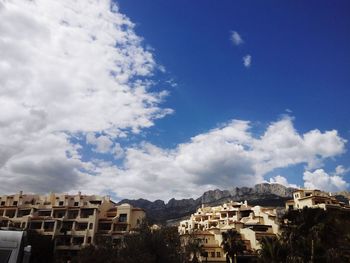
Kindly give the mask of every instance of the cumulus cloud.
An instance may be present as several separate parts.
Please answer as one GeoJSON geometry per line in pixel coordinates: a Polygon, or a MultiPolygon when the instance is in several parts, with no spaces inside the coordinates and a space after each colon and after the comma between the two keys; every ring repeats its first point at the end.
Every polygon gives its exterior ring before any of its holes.
{"type": "Polygon", "coordinates": [[[341,176],[337,175],[331,175],[326,172],[322,169],[316,169],[316,170],[312,172],[309,171],[305,171],[303,176],[304,182],[304,186],[305,188],[314,189],[318,189],[331,192],[335,192],[345,190],[349,185],[341,176]]]}
{"type": "Polygon", "coordinates": [[[345,168],[344,166],[340,165],[338,165],[335,169],[334,174],[337,175],[341,176],[349,172],[350,170],[349,168],[345,168]]]}
{"type": "Polygon", "coordinates": [[[231,34],[231,40],[233,44],[237,46],[243,44],[244,42],[240,35],[237,31],[232,31],[231,34]]]}
{"type": "Polygon", "coordinates": [[[142,46],[142,39],[135,34],[133,23],[124,15],[119,12],[118,7],[109,0],[87,0],[69,1],[38,0],[34,1],[13,0],[2,2],[0,6],[0,97],[0,174],[1,182],[0,191],[7,192],[20,188],[33,191],[65,191],[78,184],[92,164],[82,161],[80,145],[72,143],[71,139],[78,134],[84,136],[89,133],[88,143],[92,143],[97,152],[105,153],[114,150],[117,157],[121,157],[121,151],[114,142],[119,136],[125,136],[129,133],[138,133],[144,128],[152,126],[155,120],[172,112],[159,106],[167,92],[150,92],[152,83],[149,79],[157,68],[152,54],[142,46]]]}
{"type": "Polygon", "coordinates": [[[275,183],[283,185],[287,187],[298,188],[300,188],[295,184],[290,184],[287,179],[287,178],[283,177],[285,176],[278,175],[276,176],[275,176],[269,179],[269,183],[275,183]]]}
{"type": "Polygon", "coordinates": [[[248,54],[242,58],[243,61],[243,65],[247,68],[249,68],[250,67],[252,62],[252,58],[251,55],[248,54]]]}
{"type": "Polygon", "coordinates": [[[111,151],[111,148],[113,144],[113,141],[107,136],[102,135],[97,137],[96,137],[94,133],[88,133],[86,136],[86,141],[90,144],[94,145],[95,147],[95,151],[101,153],[107,153],[111,151]]]}
{"type": "Polygon", "coordinates": [[[295,130],[292,119],[285,118],[270,124],[260,137],[252,134],[252,125],[249,121],[233,120],[205,133],[200,134],[171,149],[164,149],[146,142],[130,146],[121,146],[119,140],[153,125],[155,120],[173,111],[161,108],[160,104],[168,92],[152,92],[150,77],[159,66],[155,63],[152,52],[142,47],[142,39],[135,34],[133,23],[108,0],[85,0],[69,1],[38,0],[34,1],[13,0],[2,2],[0,9],[0,106],[0,192],[7,193],[22,190],[30,192],[72,192],[81,190],[87,193],[112,193],[119,197],[137,198],[142,197],[151,199],[175,197],[179,198],[199,195],[204,191],[216,187],[227,188],[233,185],[247,186],[264,181],[264,176],[275,169],[304,164],[313,169],[320,168],[324,160],[343,154],[346,142],[335,130],[322,132],[314,130],[301,134],[295,130]],[[83,153],[90,148],[97,152],[111,155],[105,160],[88,159],[83,153]]]}
{"type": "MultiPolygon", "coordinates": [[[[134,198],[145,197],[152,199],[176,197],[177,198],[192,197],[200,195],[204,191],[215,188],[227,189],[233,186],[251,186],[257,183],[265,182],[265,175],[278,168],[286,168],[303,163],[307,166],[321,165],[327,158],[339,155],[344,152],[346,141],[333,131],[322,132],[314,130],[301,134],[296,131],[291,118],[286,117],[278,121],[269,124],[261,136],[255,136],[252,132],[252,123],[247,121],[233,120],[205,133],[198,135],[172,149],[163,149],[152,144],[146,143],[126,149],[123,167],[109,166],[103,165],[94,171],[99,175],[90,180],[86,188],[96,190],[109,189],[119,196],[134,198]],[[324,142],[329,141],[330,149],[314,148],[314,141],[324,142]]],[[[270,182],[283,184],[287,186],[297,187],[289,182],[282,176],[277,176],[270,179],[270,182]]]]}

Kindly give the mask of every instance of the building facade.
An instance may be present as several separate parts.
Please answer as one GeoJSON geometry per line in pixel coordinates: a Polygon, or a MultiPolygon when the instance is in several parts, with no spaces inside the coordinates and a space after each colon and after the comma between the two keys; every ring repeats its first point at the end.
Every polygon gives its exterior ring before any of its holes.
{"type": "Polygon", "coordinates": [[[299,189],[293,193],[293,199],[286,202],[286,209],[303,209],[304,207],[313,208],[321,208],[325,210],[328,209],[344,209],[350,211],[350,205],[339,201],[333,196],[324,192],[317,190],[299,189]]]}
{"type": "Polygon", "coordinates": [[[206,251],[207,259],[202,257],[202,261],[213,262],[225,262],[226,257],[221,245],[222,241],[222,233],[232,229],[236,230],[241,236],[241,238],[245,245],[247,251],[253,252],[261,247],[259,241],[264,237],[273,237],[278,233],[279,229],[275,209],[258,206],[251,207],[245,202],[231,202],[219,206],[211,207],[207,207],[203,206],[196,211],[188,220],[181,221],[179,227],[180,236],[195,235],[202,240],[203,247],[206,251]]]}
{"type": "Polygon", "coordinates": [[[109,236],[117,243],[126,234],[138,227],[145,216],[145,212],[141,209],[135,208],[128,204],[117,205],[108,197],[104,197],[93,195],[83,195],[79,192],[77,195],[57,194],[41,195],[25,194],[21,193],[13,195],[5,195],[0,197],[0,226],[6,228],[12,228],[34,230],[41,234],[49,236],[55,241],[55,250],[76,251],[89,244],[94,244],[99,236],[109,236]]]}

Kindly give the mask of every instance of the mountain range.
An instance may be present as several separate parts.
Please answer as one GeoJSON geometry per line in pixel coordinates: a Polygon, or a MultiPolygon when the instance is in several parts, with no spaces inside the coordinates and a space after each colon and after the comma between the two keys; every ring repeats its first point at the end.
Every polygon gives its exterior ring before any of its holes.
{"type": "MultiPolygon", "coordinates": [[[[183,218],[190,216],[193,213],[202,205],[211,206],[219,205],[231,201],[247,201],[251,206],[258,205],[265,206],[284,207],[285,201],[292,198],[292,193],[297,189],[273,183],[262,183],[256,185],[253,187],[234,187],[230,190],[219,190],[219,189],[207,191],[203,195],[196,199],[193,198],[177,200],[173,198],[166,203],[162,200],[151,201],[144,199],[139,199],[135,200],[125,199],[121,200],[118,204],[127,203],[145,210],[149,221],[153,223],[161,224],[168,223],[177,222],[183,218]]],[[[341,192],[334,195],[340,200],[338,201],[349,202],[350,196],[350,192],[341,192]]]]}

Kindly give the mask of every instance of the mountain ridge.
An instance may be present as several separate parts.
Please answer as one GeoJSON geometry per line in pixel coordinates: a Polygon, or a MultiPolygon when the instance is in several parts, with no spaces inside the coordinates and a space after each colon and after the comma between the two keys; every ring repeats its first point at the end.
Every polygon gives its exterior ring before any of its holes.
{"type": "Polygon", "coordinates": [[[176,219],[188,216],[196,211],[196,209],[202,205],[219,205],[226,202],[233,201],[243,201],[247,200],[249,204],[254,205],[270,206],[283,207],[286,200],[292,198],[292,194],[297,188],[286,187],[282,185],[274,183],[262,183],[256,185],[253,187],[234,187],[229,190],[222,190],[218,189],[206,191],[199,197],[195,199],[191,198],[178,200],[174,198],[170,199],[166,204],[163,200],[148,201],[150,200],[140,198],[136,200],[124,199],[118,202],[118,204],[127,203],[145,210],[149,220],[155,223],[164,223],[167,221],[176,219]]]}

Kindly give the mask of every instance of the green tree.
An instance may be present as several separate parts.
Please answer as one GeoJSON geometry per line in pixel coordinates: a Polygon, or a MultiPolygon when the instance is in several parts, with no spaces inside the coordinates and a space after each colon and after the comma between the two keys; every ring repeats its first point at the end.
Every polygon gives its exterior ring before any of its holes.
{"type": "Polygon", "coordinates": [[[186,236],[186,240],[184,248],[185,248],[185,253],[187,261],[187,262],[191,262],[195,263],[199,262],[199,256],[203,254],[205,252],[203,246],[203,239],[198,236],[195,230],[194,232],[193,232],[186,236]]]}
{"type": "Polygon", "coordinates": [[[116,245],[113,243],[111,238],[100,238],[95,245],[88,246],[80,251],[77,262],[82,263],[100,263],[104,262],[111,263],[161,263],[165,262],[170,263],[181,263],[181,254],[180,239],[176,227],[164,227],[157,230],[152,230],[148,227],[147,223],[143,223],[139,229],[134,233],[125,236],[120,244],[116,245]]]}
{"type": "Polygon", "coordinates": [[[245,247],[240,235],[240,233],[233,229],[231,229],[226,232],[223,232],[222,235],[223,240],[222,243],[223,248],[226,253],[226,261],[229,262],[231,258],[232,262],[237,262],[237,255],[242,254],[244,253],[245,247]]]}
{"type": "Polygon", "coordinates": [[[31,257],[30,262],[33,263],[46,263],[53,262],[54,250],[54,243],[51,237],[52,236],[48,236],[40,234],[34,230],[28,230],[27,233],[27,244],[32,246],[31,247],[31,257]]]}
{"type": "Polygon", "coordinates": [[[287,251],[285,246],[281,241],[279,238],[272,238],[264,237],[261,241],[261,248],[258,252],[259,258],[259,262],[270,263],[277,263],[284,262],[286,261],[287,251]]]}
{"type": "Polygon", "coordinates": [[[120,261],[118,248],[114,245],[111,238],[102,236],[97,236],[96,239],[96,245],[90,245],[81,249],[78,255],[77,259],[73,260],[81,263],[119,263],[120,261]]]}
{"type": "Polygon", "coordinates": [[[350,262],[350,241],[348,237],[350,236],[350,217],[348,211],[337,209],[329,209],[325,210],[321,209],[304,208],[303,210],[292,210],[287,212],[281,220],[281,235],[275,240],[263,240],[261,249],[259,252],[259,258],[261,262],[350,262]]]}

